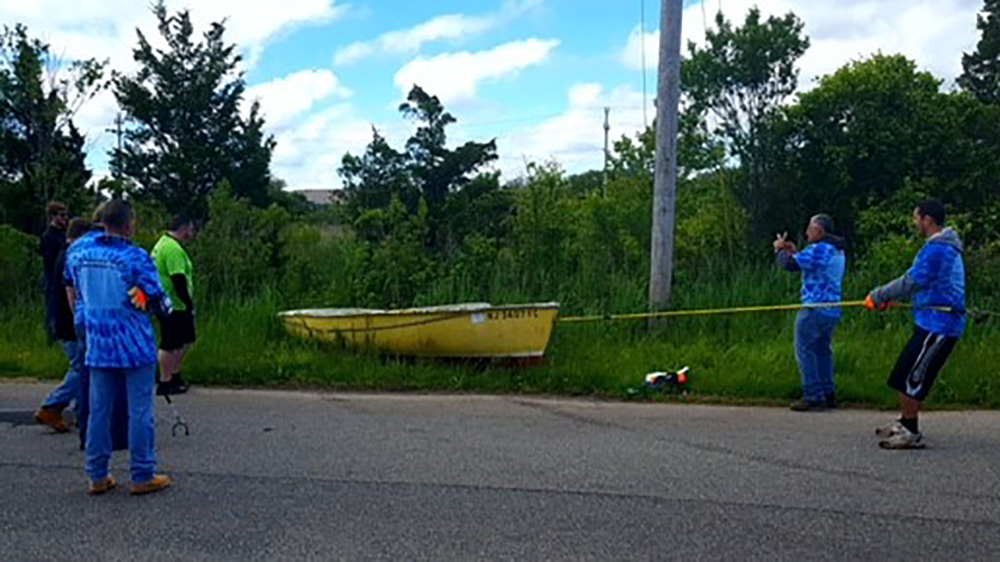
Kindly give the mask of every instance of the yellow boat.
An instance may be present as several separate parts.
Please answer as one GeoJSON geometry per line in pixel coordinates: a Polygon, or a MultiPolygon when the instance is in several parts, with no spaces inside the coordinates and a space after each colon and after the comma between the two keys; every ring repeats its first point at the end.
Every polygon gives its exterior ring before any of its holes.
{"type": "Polygon", "coordinates": [[[317,309],[286,311],[279,314],[288,332],[298,337],[340,344],[349,347],[397,355],[432,357],[505,358],[539,358],[544,355],[558,314],[558,302],[500,306],[493,306],[487,303],[469,303],[458,305],[392,310],[352,309],[317,309]]]}

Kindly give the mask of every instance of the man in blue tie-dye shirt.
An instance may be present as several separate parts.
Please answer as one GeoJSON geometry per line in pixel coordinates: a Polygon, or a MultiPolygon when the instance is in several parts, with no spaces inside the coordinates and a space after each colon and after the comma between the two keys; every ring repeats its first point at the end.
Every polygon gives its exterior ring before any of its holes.
{"type": "Polygon", "coordinates": [[[110,432],[111,407],[121,378],[125,381],[128,397],[129,419],[129,444],[133,495],[154,492],[170,486],[170,478],[155,474],[153,392],[155,379],[156,347],[153,329],[149,316],[133,307],[128,294],[130,288],[139,287],[156,307],[169,309],[169,303],[159,283],[158,274],[148,254],[129,241],[136,225],[131,206],[121,200],[112,200],[103,207],[103,219],[106,232],[95,236],[76,251],[72,266],[67,274],[85,307],[83,318],[87,335],[86,364],[90,372],[90,412],[86,443],[86,470],[91,482],[89,494],[96,495],[112,489],[116,483],[109,473],[109,464],[112,447],[110,432]]]}
{"type": "Polygon", "coordinates": [[[812,217],[806,232],[809,244],[801,252],[797,252],[796,246],[783,235],[778,236],[774,244],[779,266],[786,270],[802,273],[801,301],[805,307],[799,311],[796,323],[795,350],[802,381],[803,399],[791,405],[794,411],[818,411],[836,407],[832,345],[832,338],[841,317],[840,306],[823,306],[841,302],[842,284],[845,272],[844,240],[833,234],[833,221],[829,216],[820,214],[812,217]]]}
{"type": "Polygon", "coordinates": [[[892,301],[911,297],[914,310],[915,332],[899,357],[887,384],[898,392],[901,419],[876,430],[876,435],[887,438],[880,442],[881,447],[889,449],[911,449],[924,447],[918,420],[921,405],[965,329],[965,274],[962,242],[956,231],[945,227],[946,211],[941,200],[931,199],[919,204],[913,211],[913,221],[917,231],[928,240],[917,255],[911,268],[901,277],[871,292],[865,304],[869,308],[885,309],[892,301]],[[946,307],[947,311],[933,309],[946,307]]]}

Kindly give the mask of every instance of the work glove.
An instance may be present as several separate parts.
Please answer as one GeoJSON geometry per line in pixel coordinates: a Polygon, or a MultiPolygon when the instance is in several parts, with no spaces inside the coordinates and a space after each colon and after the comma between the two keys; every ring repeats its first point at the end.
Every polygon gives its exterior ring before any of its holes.
{"type": "Polygon", "coordinates": [[[863,303],[864,308],[870,311],[876,310],[880,311],[884,311],[888,309],[892,303],[890,302],[880,303],[876,302],[872,294],[869,294],[863,303]]]}
{"type": "Polygon", "coordinates": [[[147,295],[138,287],[132,287],[128,292],[132,306],[138,310],[143,312],[147,312],[149,307],[149,301],[147,295]]]}

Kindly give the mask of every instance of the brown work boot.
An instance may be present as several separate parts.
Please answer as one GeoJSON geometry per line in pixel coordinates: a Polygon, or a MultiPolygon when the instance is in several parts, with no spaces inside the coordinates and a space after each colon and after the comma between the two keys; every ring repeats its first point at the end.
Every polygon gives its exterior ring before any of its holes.
{"type": "Polygon", "coordinates": [[[101,481],[91,481],[88,494],[92,496],[101,495],[115,488],[117,484],[113,477],[109,476],[101,481]]]}
{"type": "Polygon", "coordinates": [[[133,484],[131,488],[131,495],[143,495],[159,491],[170,487],[172,483],[171,479],[165,475],[157,474],[151,480],[138,484],[133,484]]]}
{"type": "Polygon", "coordinates": [[[68,432],[68,429],[63,418],[61,411],[43,408],[41,408],[33,414],[35,421],[39,424],[48,426],[58,433],[64,433],[68,432]]]}

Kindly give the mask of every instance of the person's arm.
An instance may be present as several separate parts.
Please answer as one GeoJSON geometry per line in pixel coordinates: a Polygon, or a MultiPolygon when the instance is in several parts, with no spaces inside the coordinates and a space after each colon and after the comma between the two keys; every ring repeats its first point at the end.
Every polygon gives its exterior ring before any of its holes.
{"type": "Polygon", "coordinates": [[[185,275],[181,274],[173,274],[170,278],[179,301],[184,304],[187,310],[193,312],[194,308],[193,300],[188,290],[188,283],[185,275]]]}
{"type": "Polygon", "coordinates": [[[791,250],[783,248],[776,253],[776,265],[781,269],[792,272],[797,272],[801,271],[801,267],[795,257],[796,254],[791,250]]]}
{"type": "Polygon", "coordinates": [[[871,296],[875,304],[883,304],[903,299],[911,295],[917,288],[916,282],[907,273],[889,283],[877,288],[871,292],[871,296]]]}
{"type": "Polygon", "coordinates": [[[776,264],[778,268],[793,272],[802,270],[794,257],[797,250],[795,244],[787,239],[787,232],[782,234],[777,234],[773,245],[776,256],[776,264]]]}
{"type": "Polygon", "coordinates": [[[160,284],[159,275],[155,266],[149,256],[144,250],[136,249],[141,254],[137,257],[133,271],[134,285],[129,291],[130,299],[135,307],[141,310],[151,310],[161,321],[172,312],[172,303],[160,284]],[[142,297],[136,296],[137,291],[142,297]]]}
{"type": "Polygon", "coordinates": [[[902,276],[873,290],[870,295],[875,304],[883,304],[907,298],[919,289],[919,287],[927,285],[930,277],[929,265],[926,253],[926,249],[922,249],[915,259],[911,268],[902,276]]]}
{"type": "Polygon", "coordinates": [[[73,261],[69,259],[67,255],[62,272],[62,278],[60,281],[69,300],[70,309],[75,319],[76,293],[73,266],[73,261]]]}
{"type": "Polygon", "coordinates": [[[75,288],[71,286],[66,286],[65,289],[66,297],[68,301],[71,314],[75,317],[76,293],[75,288]]]}

